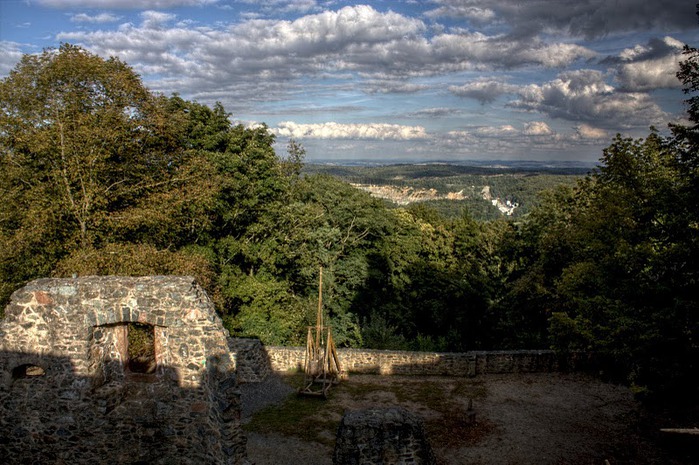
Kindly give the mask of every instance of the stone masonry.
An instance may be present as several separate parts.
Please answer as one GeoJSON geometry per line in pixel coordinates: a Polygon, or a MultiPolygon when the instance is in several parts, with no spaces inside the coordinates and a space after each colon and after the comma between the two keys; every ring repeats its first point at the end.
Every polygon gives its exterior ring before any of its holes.
{"type": "Polygon", "coordinates": [[[245,439],[240,423],[240,398],[235,375],[235,358],[228,346],[227,333],[206,294],[190,277],[87,277],[72,279],[44,279],[35,281],[14,293],[0,326],[0,464],[89,464],[108,463],[131,464],[246,464],[245,439]],[[137,326],[150,332],[154,362],[147,371],[131,363],[130,333],[137,326]]]}
{"type": "Polygon", "coordinates": [[[239,383],[255,383],[264,381],[271,372],[270,362],[265,348],[259,339],[249,338],[234,338],[232,337],[228,339],[228,344],[231,351],[236,354],[236,369],[237,379],[239,383]]]}
{"type": "MultiPolygon", "coordinates": [[[[390,375],[439,376],[459,376],[470,377],[485,374],[508,373],[542,373],[581,369],[589,364],[589,354],[573,353],[563,358],[552,350],[475,351],[460,353],[447,353],[339,348],[338,353],[342,369],[350,373],[356,373],[390,375]]],[[[266,364],[270,366],[272,371],[282,373],[303,370],[305,347],[265,347],[249,344],[238,348],[242,350],[264,350],[264,356],[245,355],[247,360],[264,359],[266,364]]]]}
{"type": "Polygon", "coordinates": [[[384,409],[378,408],[348,412],[344,415],[338,428],[333,458],[333,465],[436,465],[436,460],[426,436],[422,419],[418,416],[402,408],[393,407],[384,409]]]}

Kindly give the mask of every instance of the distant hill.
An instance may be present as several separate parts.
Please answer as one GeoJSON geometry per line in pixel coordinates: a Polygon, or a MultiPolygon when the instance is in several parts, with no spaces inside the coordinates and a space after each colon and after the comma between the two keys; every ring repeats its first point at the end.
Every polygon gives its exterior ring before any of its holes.
{"type": "Polygon", "coordinates": [[[322,163],[307,163],[304,168],[304,174],[326,174],[336,177],[396,206],[422,202],[434,208],[447,217],[459,216],[465,208],[477,220],[488,220],[505,217],[518,218],[526,214],[536,203],[539,192],[560,185],[572,185],[593,169],[592,165],[565,163],[554,164],[538,162],[497,162],[465,164],[440,163],[373,165],[358,163],[352,165],[322,163]]]}

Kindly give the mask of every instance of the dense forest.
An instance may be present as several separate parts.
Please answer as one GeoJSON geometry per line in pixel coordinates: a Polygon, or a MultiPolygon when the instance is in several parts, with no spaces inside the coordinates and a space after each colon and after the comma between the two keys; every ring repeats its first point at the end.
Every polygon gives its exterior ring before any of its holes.
{"type": "Polygon", "coordinates": [[[259,337],[266,344],[301,344],[314,315],[320,266],[324,269],[324,300],[339,346],[457,351],[470,349],[553,348],[563,353],[574,350],[595,351],[607,375],[628,381],[639,394],[676,399],[696,399],[699,243],[699,95],[699,51],[688,47],[678,76],[687,94],[689,126],[672,125],[669,137],[652,130],[645,139],[633,140],[617,136],[601,156],[599,167],[576,183],[543,192],[537,205],[517,221],[476,221],[466,209],[449,217],[421,202],[397,209],[330,175],[302,173],[304,148],[293,140],[282,157],[273,151],[274,137],[265,126],[248,128],[233,124],[224,108],[151,93],[128,65],[115,58],[105,60],[78,47],[63,44],[60,49],[24,57],[0,84],[0,304],[3,308],[12,292],[31,279],[49,276],[183,274],[195,276],[211,296],[232,335],[259,337]]]}
{"type": "MultiPolygon", "coordinates": [[[[589,172],[590,168],[533,166],[526,167],[510,166],[487,166],[437,163],[423,164],[360,165],[346,166],[324,163],[304,164],[302,174],[328,174],[368,191],[367,186],[390,188],[395,196],[427,192],[432,193],[434,198],[424,196],[418,200],[444,217],[452,219],[461,215],[465,209],[473,219],[481,221],[493,220],[508,216],[515,220],[525,216],[539,203],[539,193],[562,185],[573,187],[578,180],[589,172]],[[493,203],[496,199],[502,204],[514,205],[509,211],[503,212],[493,203]]],[[[374,195],[389,200],[388,205],[414,202],[396,202],[392,195],[374,195]]]]}

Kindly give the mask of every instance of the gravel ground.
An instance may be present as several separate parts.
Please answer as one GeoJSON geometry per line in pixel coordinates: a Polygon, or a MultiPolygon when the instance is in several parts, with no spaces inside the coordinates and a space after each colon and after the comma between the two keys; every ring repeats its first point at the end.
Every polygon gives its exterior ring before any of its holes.
{"type": "MultiPolygon", "coordinates": [[[[323,444],[306,442],[294,437],[287,437],[276,434],[260,434],[247,432],[247,448],[249,461],[256,465],[331,465],[332,449],[323,444]]],[[[296,391],[280,377],[276,375],[270,375],[264,382],[244,384],[240,385],[242,406],[242,422],[247,423],[254,413],[270,405],[277,404],[281,402],[296,391]]]]}
{"type": "MultiPolygon", "coordinates": [[[[641,408],[627,388],[608,384],[587,376],[572,374],[512,374],[508,375],[488,375],[472,378],[486,390],[486,395],[474,402],[478,422],[490,425],[486,435],[475,443],[465,446],[458,441],[447,448],[434,448],[441,465],[579,465],[690,465],[698,462],[682,460],[660,448],[648,432],[657,430],[664,425],[646,420],[641,408]]],[[[255,465],[331,465],[331,446],[273,433],[252,433],[248,432],[248,457],[255,465]]],[[[280,377],[271,377],[262,383],[242,385],[242,416],[245,424],[256,411],[268,405],[279,403],[295,391],[280,377]]],[[[416,378],[407,378],[358,375],[350,377],[349,383],[368,383],[388,386],[384,396],[375,392],[370,400],[336,394],[334,398],[349,409],[398,404],[389,391],[390,384],[399,383],[409,385],[419,382],[416,378]]],[[[419,405],[401,405],[424,415],[425,409],[419,405]]],[[[453,383],[455,378],[442,378],[440,382],[453,383]]]]}
{"type": "Polygon", "coordinates": [[[269,405],[281,402],[295,390],[280,377],[277,375],[269,375],[266,380],[260,383],[248,383],[240,385],[242,406],[241,410],[242,420],[244,424],[250,419],[253,414],[269,405]]]}

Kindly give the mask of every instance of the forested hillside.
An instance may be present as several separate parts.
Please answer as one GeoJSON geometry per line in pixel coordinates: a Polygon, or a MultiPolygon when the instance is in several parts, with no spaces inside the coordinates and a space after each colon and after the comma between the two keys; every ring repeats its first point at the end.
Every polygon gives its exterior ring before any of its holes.
{"type": "Polygon", "coordinates": [[[607,374],[631,383],[638,392],[675,399],[696,399],[698,302],[699,230],[696,201],[699,196],[699,99],[699,53],[688,47],[679,77],[688,93],[690,126],[673,126],[669,138],[653,132],[640,141],[616,137],[601,156],[599,168],[576,182],[547,191],[520,221],[476,221],[467,210],[446,216],[424,202],[394,207],[330,175],[302,173],[304,148],[293,141],[284,155],[274,153],[274,136],[263,126],[252,128],[234,125],[225,109],[151,93],[128,65],[114,58],[106,60],[75,46],[65,45],[58,50],[25,56],[0,86],[0,303],[3,308],[12,292],[31,279],[45,276],[191,274],[207,289],[231,334],[258,337],[267,344],[301,344],[314,317],[319,267],[324,267],[324,300],[339,346],[436,350],[543,348],[595,351],[607,374]]]}
{"type": "Polygon", "coordinates": [[[376,197],[388,200],[389,205],[404,205],[421,202],[448,218],[456,218],[466,211],[470,216],[479,221],[491,220],[507,217],[514,219],[526,216],[537,204],[542,191],[561,186],[574,186],[577,181],[589,172],[590,168],[574,167],[519,167],[464,165],[437,163],[433,164],[400,164],[369,166],[340,166],[333,164],[306,164],[302,173],[332,175],[370,193],[376,197]]]}

